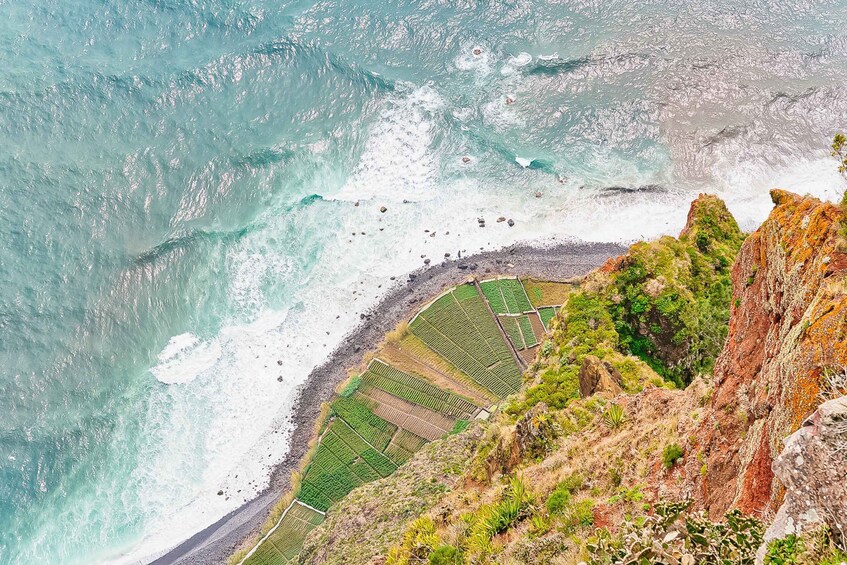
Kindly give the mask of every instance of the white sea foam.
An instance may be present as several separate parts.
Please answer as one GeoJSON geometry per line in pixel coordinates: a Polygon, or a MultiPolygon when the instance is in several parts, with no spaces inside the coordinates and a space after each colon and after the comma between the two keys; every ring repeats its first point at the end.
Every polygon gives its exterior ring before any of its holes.
{"type": "Polygon", "coordinates": [[[491,73],[496,59],[491,50],[484,46],[480,45],[466,45],[462,46],[460,53],[453,61],[455,68],[461,71],[475,73],[478,80],[491,73]]]}
{"type": "Polygon", "coordinates": [[[508,57],[500,71],[502,75],[506,76],[514,74],[516,70],[527,65],[532,62],[532,56],[528,53],[522,52],[516,56],[508,57]]]}
{"type": "Polygon", "coordinates": [[[191,333],[185,333],[173,337],[158,356],[159,363],[150,370],[160,382],[167,384],[183,384],[191,381],[203,372],[214,366],[221,354],[220,344],[215,340],[208,342],[201,341],[191,333]]]}
{"type": "MultiPolygon", "coordinates": [[[[172,546],[249,500],[267,484],[269,470],[286,455],[296,390],[311,370],[325,358],[359,322],[359,315],[377,302],[392,277],[421,266],[421,254],[439,261],[444,253],[463,254],[501,247],[522,240],[565,241],[569,240],[626,241],[677,233],[684,223],[693,190],[618,194],[581,188],[574,182],[561,183],[550,174],[529,168],[532,159],[517,156],[514,177],[526,190],[494,186],[481,177],[441,175],[438,166],[445,158],[456,162],[457,154],[442,155],[433,131],[445,104],[434,87],[413,88],[387,102],[370,132],[363,154],[347,181],[337,194],[327,196],[320,220],[293,219],[303,223],[303,242],[321,236],[321,253],[311,270],[304,270],[272,244],[286,235],[288,218],[267,218],[267,228],[233,249],[227,266],[232,281],[231,298],[253,321],[228,325],[214,340],[204,341],[191,334],[176,335],[163,350],[153,373],[159,381],[172,384],[157,390],[150,402],[150,413],[134,481],[138,487],[131,502],[142,507],[147,525],[146,537],[115,562],[132,564],[172,546]],[[303,283],[285,312],[268,309],[263,288],[274,277],[303,283]],[[393,205],[387,214],[374,213],[372,206],[355,207],[349,202],[368,198],[381,201],[412,200],[412,205],[393,205]],[[516,220],[515,226],[490,222],[487,228],[478,228],[477,216],[493,219],[502,215],[516,220]],[[543,198],[534,198],[535,189],[544,192],[543,198]]],[[[821,172],[832,168],[829,161],[800,161],[793,169],[771,173],[731,163],[717,165],[715,173],[732,210],[746,226],[762,220],[769,210],[766,189],[779,181],[788,189],[830,196],[837,179],[821,172]]],[[[605,178],[596,178],[596,185],[641,186],[656,179],[633,168],[606,168],[605,178]]]]}
{"type": "Polygon", "coordinates": [[[428,150],[434,138],[435,120],[444,107],[444,102],[436,91],[428,86],[413,89],[405,95],[387,100],[367,140],[364,151],[350,179],[333,198],[349,200],[369,199],[377,195],[390,201],[417,200],[429,197],[436,169],[435,156],[428,150]]]}

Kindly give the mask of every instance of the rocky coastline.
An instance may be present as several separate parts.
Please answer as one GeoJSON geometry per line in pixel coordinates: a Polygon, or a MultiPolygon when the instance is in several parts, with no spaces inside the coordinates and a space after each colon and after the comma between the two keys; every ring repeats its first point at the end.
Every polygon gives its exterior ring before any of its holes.
{"type": "Polygon", "coordinates": [[[411,273],[395,284],[372,310],[362,314],[362,323],[349,334],[324,363],[314,369],[298,393],[299,398],[292,417],[294,423],[289,453],[274,469],[269,486],[254,499],[155,559],[152,564],[212,565],[225,562],[244,540],[256,534],[276,502],[289,488],[290,476],[308,450],[315,422],[320,414],[321,403],[329,400],[339,383],[347,378],[349,369],[359,365],[365,352],[374,349],[397,324],[412,315],[417,308],[444,289],[464,281],[471,275],[483,277],[489,274],[526,276],[547,280],[565,280],[583,275],[626,250],[622,245],[607,243],[568,242],[545,244],[516,244],[503,249],[454,259],[448,258],[436,265],[427,265],[411,273]]]}

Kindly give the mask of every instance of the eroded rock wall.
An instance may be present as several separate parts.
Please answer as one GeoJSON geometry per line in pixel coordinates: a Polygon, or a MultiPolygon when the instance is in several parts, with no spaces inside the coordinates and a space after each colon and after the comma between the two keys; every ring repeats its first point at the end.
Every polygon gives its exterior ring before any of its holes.
{"type": "Polygon", "coordinates": [[[833,204],[775,189],[771,194],[776,206],[767,221],[746,239],[733,269],[733,306],[727,342],[715,365],[715,386],[709,409],[691,443],[700,455],[689,462],[697,503],[717,518],[734,506],[749,514],[771,517],[782,501],[783,491],[770,466],[782,448],[783,439],[796,430],[820,403],[819,392],[824,372],[847,363],[847,260],[841,228],[845,213],[833,204]]]}

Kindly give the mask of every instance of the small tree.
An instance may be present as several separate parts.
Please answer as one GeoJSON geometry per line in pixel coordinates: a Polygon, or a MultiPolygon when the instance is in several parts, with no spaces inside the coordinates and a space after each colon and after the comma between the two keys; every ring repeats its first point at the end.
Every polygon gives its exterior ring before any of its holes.
{"type": "Polygon", "coordinates": [[[839,161],[838,171],[847,177],[847,136],[840,133],[835,135],[831,148],[832,150],[831,155],[839,161]]]}

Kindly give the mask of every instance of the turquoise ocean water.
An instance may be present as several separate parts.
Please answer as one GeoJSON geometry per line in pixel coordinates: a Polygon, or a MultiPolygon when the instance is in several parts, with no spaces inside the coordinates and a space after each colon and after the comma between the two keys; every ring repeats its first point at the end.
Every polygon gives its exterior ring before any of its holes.
{"type": "Polygon", "coordinates": [[[226,514],[265,486],[268,468],[284,456],[294,390],[390,284],[389,277],[417,268],[428,257],[554,236],[616,241],[674,232],[682,226],[689,201],[700,190],[720,193],[747,229],[766,216],[772,185],[833,198],[843,186],[826,151],[833,133],[847,128],[847,3],[809,1],[506,1],[23,0],[0,2],[0,564],[142,562],[226,514]],[[500,215],[516,219],[514,229],[492,221],[500,215]],[[477,228],[478,216],[490,218],[487,229],[477,228]]]}

